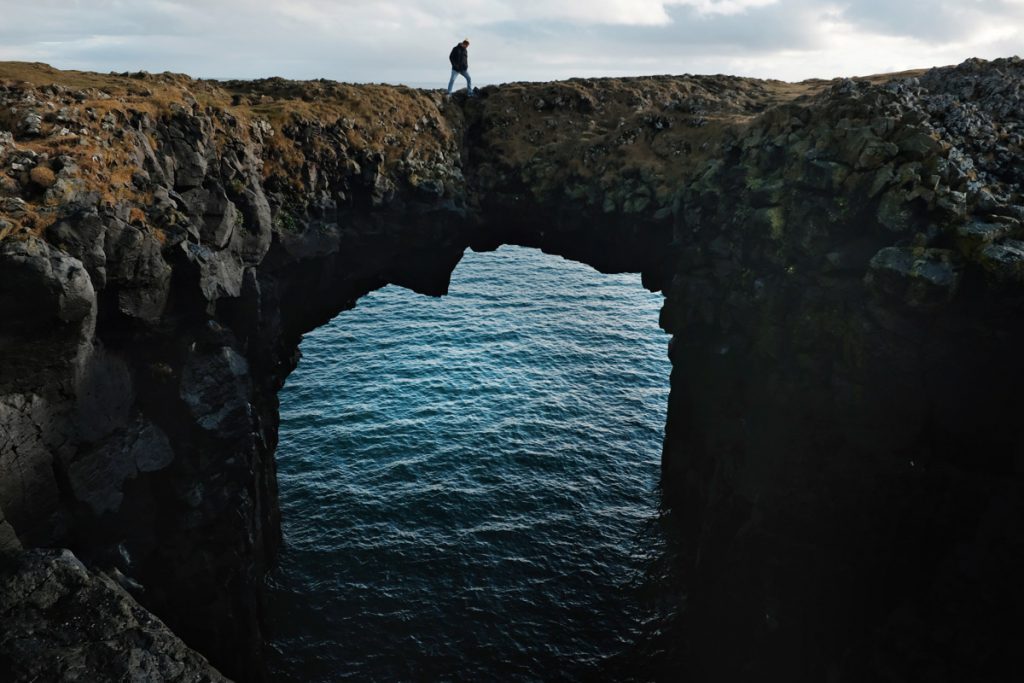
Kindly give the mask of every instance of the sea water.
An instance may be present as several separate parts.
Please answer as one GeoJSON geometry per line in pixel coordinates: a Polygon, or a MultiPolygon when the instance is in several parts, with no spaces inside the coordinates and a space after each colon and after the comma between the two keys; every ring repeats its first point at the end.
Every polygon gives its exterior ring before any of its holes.
{"type": "Polygon", "coordinates": [[[467,253],[453,274],[449,296],[435,299],[390,286],[369,295],[302,341],[303,359],[281,393],[281,433],[277,455],[285,545],[269,583],[273,681],[556,680],[599,677],[606,662],[641,648],[657,615],[645,596],[652,562],[664,551],[659,531],[659,462],[668,390],[667,336],[656,325],[662,297],[642,289],[638,274],[610,275],[534,250],[506,246],[493,253],[467,253]]]}

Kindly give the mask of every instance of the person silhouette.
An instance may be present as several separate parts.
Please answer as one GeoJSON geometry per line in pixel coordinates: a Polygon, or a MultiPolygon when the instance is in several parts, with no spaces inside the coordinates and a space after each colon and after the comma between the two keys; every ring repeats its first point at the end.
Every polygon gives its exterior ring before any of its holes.
{"type": "Polygon", "coordinates": [[[468,71],[468,48],[471,42],[465,38],[462,42],[453,47],[450,53],[449,58],[452,70],[447,92],[447,96],[450,97],[457,77],[459,75],[463,76],[467,83],[467,93],[469,97],[474,97],[471,78],[468,71]]]}

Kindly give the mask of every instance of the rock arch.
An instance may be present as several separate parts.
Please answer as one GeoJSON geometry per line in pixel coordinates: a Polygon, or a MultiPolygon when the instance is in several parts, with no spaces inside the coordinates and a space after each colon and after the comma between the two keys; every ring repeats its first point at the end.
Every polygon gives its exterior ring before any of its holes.
{"type": "Polygon", "coordinates": [[[862,677],[922,660],[951,669],[1010,656],[1003,621],[1021,607],[1011,579],[1019,568],[1022,452],[1017,428],[1022,278],[1021,61],[1012,59],[889,77],[796,85],[722,77],[579,80],[488,88],[478,102],[444,101],[439,94],[400,88],[280,81],[211,83],[168,74],[94,77],[21,64],[5,77],[0,157],[10,172],[2,189],[0,259],[0,539],[10,546],[60,545],[142,587],[141,601],[226,672],[249,679],[260,677],[260,581],[279,543],[274,469],[278,388],[295,363],[299,337],[386,282],[441,295],[462,250],[509,243],[538,247],[609,271],[633,270],[666,296],[661,325],[674,336],[672,385],[664,455],[664,484],[687,527],[694,675],[737,679],[753,669],[791,678],[862,677]]]}

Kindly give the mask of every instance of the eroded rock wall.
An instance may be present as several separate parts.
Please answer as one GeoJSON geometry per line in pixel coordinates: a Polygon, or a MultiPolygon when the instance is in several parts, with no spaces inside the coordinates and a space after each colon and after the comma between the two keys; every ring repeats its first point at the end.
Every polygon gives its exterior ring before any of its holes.
{"type": "Polygon", "coordinates": [[[1021,66],[1017,61],[993,65],[972,63],[881,86],[849,82],[834,86],[815,106],[783,105],[753,123],[743,136],[725,142],[718,167],[685,189],[676,234],[680,258],[663,312],[663,325],[673,333],[673,377],[664,458],[666,481],[690,534],[694,658],[703,678],[743,679],[767,671],[780,678],[870,680],[889,675],[908,681],[926,675],[998,681],[1000,668],[1016,660],[1015,623],[1024,606],[1014,578],[1021,566],[1022,442],[1014,422],[1022,404],[1017,389],[1024,374],[1016,349],[1021,333],[1021,289],[1016,270],[1022,217],[1021,66]]]}
{"type": "Polygon", "coordinates": [[[466,244],[466,191],[461,178],[458,130],[442,117],[430,95],[380,88],[381,97],[401,104],[411,129],[395,138],[374,110],[351,111],[343,101],[362,92],[352,88],[335,93],[337,119],[307,111],[305,118],[291,113],[303,100],[286,100],[282,110],[244,119],[226,91],[176,76],[102,79],[61,86],[61,73],[31,66],[36,82],[4,86],[0,93],[12,132],[4,140],[3,240],[0,249],[0,495],[5,542],[72,548],[87,564],[128,576],[139,600],[224,670],[246,681],[263,677],[260,586],[280,540],[273,452],[277,441],[277,391],[297,361],[300,336],[353,305],[358,297],[391,281],[439,296],[466,244]],[[419,143],[410,137],[420,125],[430,128],[419,143]],[[203,108],[190,88],[207,101],[224,100],[203,108]]]}

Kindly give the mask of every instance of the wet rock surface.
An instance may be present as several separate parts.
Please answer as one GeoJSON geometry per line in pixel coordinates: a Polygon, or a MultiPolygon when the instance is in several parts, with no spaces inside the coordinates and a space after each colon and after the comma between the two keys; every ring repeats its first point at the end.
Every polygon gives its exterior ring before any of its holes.
{"type": "Polygon", "coordinates": [[[0,546],[61,546],[143,588],[138,600],[221,669],[245,681],[263,677],[260,584],[280,542],[276,492],[277,391],[297,362],[300,337],[387,282],[441,296],[464,249],[517,243],[585,262],[602,271],[641,271],[646,285],[666,295],[661,324],[671,335],[672,387],[663,458],[664,493],[682,529],[688,613],[654,650],[677,652],[691,680],[917,680],[990,680],[1015,658],[1021,595],[1024,448],[1019,433],[1024,252],[1021,59],[1007,59],[891,76],[794,84],[717,76],[581,80],[484,88],[472,102],[399,87],[292,81],[206,82],[172,74],[86,74],[8,63],[0,69],[0,546]]]}

